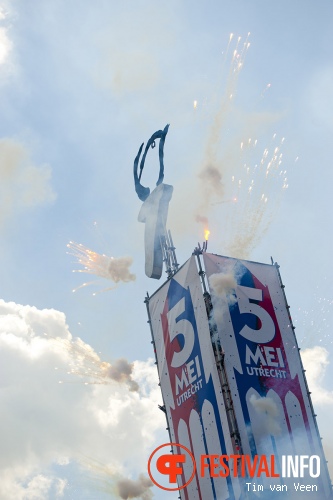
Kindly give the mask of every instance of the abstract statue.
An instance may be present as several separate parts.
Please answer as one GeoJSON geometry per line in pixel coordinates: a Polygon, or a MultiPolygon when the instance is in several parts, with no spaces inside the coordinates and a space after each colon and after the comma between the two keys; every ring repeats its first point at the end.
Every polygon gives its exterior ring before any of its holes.
{"type": "Polygon", "coordinates": [[[163,268],[163,247],[166,237],[166,223],[169,203],[172,196],[173,188],[171,185],[163,184],[164,174],[164,144],[169,125],[165,126],[164,130],[160,130],[154,133],[146,144],[145,150],[140,163],[140,173],[138,176],[138,166],[144,143],[142,144],[134,161],[134,180],[136,192],[140,200],[144,202],[138,216],[139,221],[145,223],[145,272],[148,277],[156,279],[160,279],[163,268]],[[141,183],[141,178],[147,153],[150,147],[155,148],[155,139],[160,139],[159,148],[159,164],[160,162],[159,174],[155,189],[151,193],[149,187],[144,187],[141,183]]]}

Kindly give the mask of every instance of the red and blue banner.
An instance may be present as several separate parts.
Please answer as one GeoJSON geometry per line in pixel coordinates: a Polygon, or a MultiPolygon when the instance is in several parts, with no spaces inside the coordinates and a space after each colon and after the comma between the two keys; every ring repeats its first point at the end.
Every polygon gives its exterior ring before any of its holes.
{"type": "MultiPolygon", "coordinates": [[[[213,351],[207,314],[200,280],[194,255],[188,262],[149,299],[149,310],[158,366],[161,388],[172,441],[186,446],[193,454],[199,465],[201,455],[231,455],[233,451],[221,386],[213,351]]],[[[241,494],[239,478],[233,476],[213,478],[207,474],[202,478],[198,471],[195,477],[187,487],[180,491],[181,498],[188,500],[239,499],[241,494]]],[[[186,483],[193,470],[187,470],[185,464],[182,484],[186,483]]]]}
{"type": "MultiPolygon", "coordinates": [[[[324,464],[324,459],[295,335],[278,270],[276,266],[229,258],[205,253],[203,259],[213,305],[211,320],[216,324],[216,336],[224,352],[225,365],[244,454],[255,455],[274,455],[280,464],[282,455],[320,455],[324,464]]],[[[330,480],[323,467],[318,483],[326,499],[331,495],[330,480]]],[[[262,478],[264,489],[273,484],[273,478],[262,478]]],[[[275,483],[279,484],[282,478],[276,478],[275,483]]]]}

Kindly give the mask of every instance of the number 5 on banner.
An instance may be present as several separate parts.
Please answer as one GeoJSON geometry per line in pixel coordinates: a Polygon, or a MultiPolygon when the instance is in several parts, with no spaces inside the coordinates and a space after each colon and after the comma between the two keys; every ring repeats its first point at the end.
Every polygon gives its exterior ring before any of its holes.
{"type": "Polygon", "coordinates": [[[275,337],[275,325],[269,313],[259,305],[250,301],[263,301],[263,294],[262,290],[254,288],[238,285],[236,290],[238,303],[240,314],[250,314],[255,316],[260,320],[261,324],[260,329],[253,329],[246,325],[241,329],[242,330],[238,333],[248,340],[253,342],[262,344],[270,342],[275,337]]]}
{"type": "Polygon", "coordinates": [[[172,367],[177,368],[185,364],[191,355],[194,346],[195,340],[195,335],[193,327],[190,321],[186,318],[180,319],[176,321],[179,316],[185,312],[185,298],[183,297],[167,314],[169,329],[169,334],[171,343],[180,333],[184,339],[184,343],[183,347],[179,352],[175,351],[172,358],[171,365],[172,367]]]}

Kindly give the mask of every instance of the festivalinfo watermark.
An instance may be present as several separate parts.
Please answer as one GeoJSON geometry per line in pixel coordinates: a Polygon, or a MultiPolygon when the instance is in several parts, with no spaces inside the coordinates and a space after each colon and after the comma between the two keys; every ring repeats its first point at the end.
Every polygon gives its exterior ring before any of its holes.
{"type": "Polygon", "coordinates": [[[207,477],[216,479],[230,476],[245,478],[244,483],[245,490],[257,492],[264,491],[263,485],[252,482],[246,482],[246,479],[264,477],[269,478],[284,478],[289,479],[288,484],[279,484],[275,483],[269,486],[270,491],[287,491],[292,490],[298,492],[318,492],[318,484],[304,484],[304,478],[314,480],[320,476],[320,457],[316,455],[281,455],[279,460],[273,455],[227,455],[204,454],[200,456],[200,462],[196,463],[194,456],[189,449],[179,443],[165,443],[154,450],[151,454],[148,461],[148,472],[152,481],[157,487],[169,491],[178,491],[188,486],[196,475],[200,478],[207,477]],[[292,481],[292,478],[301,479],[303,481],[292,481]],[[182,481],[184,477],[189,478],[186,482],[182,481]],[[175,447],[180,451],[175,453],[175,447]]]}

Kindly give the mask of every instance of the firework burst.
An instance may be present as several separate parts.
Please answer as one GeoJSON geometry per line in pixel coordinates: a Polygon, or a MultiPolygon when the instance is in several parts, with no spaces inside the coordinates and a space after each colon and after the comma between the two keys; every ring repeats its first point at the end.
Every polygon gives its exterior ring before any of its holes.
{"type": "MultiPolygon", "coordinates": [[[[76,269],[72,272],[85,273],[97,276],[111,281],[115,283],[115,286],[105,288],[101,290],[101,292],[113,289],[121,282],[127,283],[136,279],[134,274],[130,273],[129,268],[134,260],[130,257],[120,257],[118,258],[110,257],[104,254],[99,254],[83,245],[71,241],[67,246],[70,250],[68,254],[73,256],[77,259],[77,263],[84,267],[81,269],[76,269]]],[[[73,290],[74,292],[81,288],[96,283],[96,279],[82,284],[73,290]]],[[[93,295],[96,295],[96,291],[93,295]]]]}

